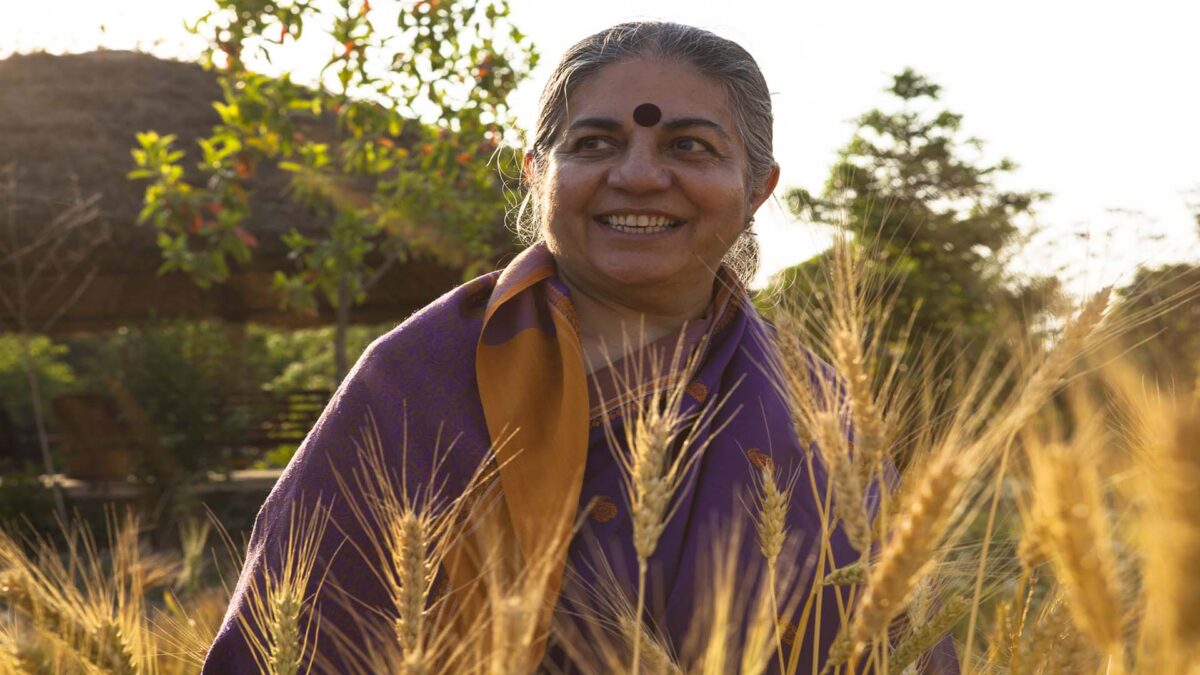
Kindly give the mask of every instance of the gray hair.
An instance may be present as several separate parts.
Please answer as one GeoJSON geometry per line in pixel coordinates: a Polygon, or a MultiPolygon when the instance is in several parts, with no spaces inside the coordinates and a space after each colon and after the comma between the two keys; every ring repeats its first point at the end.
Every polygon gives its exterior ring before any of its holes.
{"type": "MultiPolygon", "coordinates": [[[[769,88],[755,60],[744,48],[734,42],[702,29],[676,23],[646,21],[619,24],[581,40],[567,51],[551,75],[542,93],[532,145],[527,149],[539,173],[565,122],[567,99],[576,87],[607,65],[641,57],[655,57],[687,64],[723,85],[733,114],[735,127],[745,146],[749,166],[747,180],[752,189],[762,188],[773,168],[773,118],[769,88]]],[[[724,261],[744,283],[749,283],[758,268],[759,250],[753,233],[748,226],[729,249],[724,261]]],[[[527,189],[516,218],[517,233],[527,245],[541,239],[540,215],[533,189],[527,189]]]]}

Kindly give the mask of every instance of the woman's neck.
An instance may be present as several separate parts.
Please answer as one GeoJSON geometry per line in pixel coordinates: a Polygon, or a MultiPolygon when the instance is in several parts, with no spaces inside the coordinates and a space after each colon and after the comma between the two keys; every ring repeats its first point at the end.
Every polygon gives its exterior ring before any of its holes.
{"type": "Polygon", "coordinates": [[[569,289],[580,327],[580,337],[585,363],[586,372],[590,373],[618,361],[629,353],[679,331],[686,322],[703,317],[711,302],[711,286],[683,297],[664,298],[659,302],[632,303],[626,300],[618,301],[574,284],[570,279],[563,277],[563,281],[569,289]]]}

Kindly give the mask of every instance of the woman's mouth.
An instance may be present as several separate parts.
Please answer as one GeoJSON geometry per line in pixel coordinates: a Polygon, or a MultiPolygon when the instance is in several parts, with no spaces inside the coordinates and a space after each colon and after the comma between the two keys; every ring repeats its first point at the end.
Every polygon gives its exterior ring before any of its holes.
{"type": "Polygon", "coordinates": [[[668,216],[657,215],[614,214],[601,216],[597,218],[600,223],[612,229],[622,232],[638,234],[650,234],[665,231],[682,225],[683,221],[672,218],[668,216]]]}

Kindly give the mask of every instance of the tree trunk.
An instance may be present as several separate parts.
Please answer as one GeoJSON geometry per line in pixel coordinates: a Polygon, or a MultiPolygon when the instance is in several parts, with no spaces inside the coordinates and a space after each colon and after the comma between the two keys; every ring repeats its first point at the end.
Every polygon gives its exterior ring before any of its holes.
{"type": "Polygon", "coordinates": [[[341,383],[348,369],[346,354],[346,342],[349,323],[351,304],[348,281],[344,275],[339,280],[337,296],[335,342],[334,346],[335,370],[335,378],[334,387],[337,388],[341,383]]]}
{"type": "Polygon", "coordinates": [[[68,523],[68,516],[62,486],[58,480],[57,473],[49,444],[42,407],[40,387],[30,347],[28,334],[22,331],[20,339],[22,347],[22,360],[25,373],[30,390],[36,429],[45,471],[48,478],[52,480],[51,485],[57,511],[62,523],[68,523]]]}

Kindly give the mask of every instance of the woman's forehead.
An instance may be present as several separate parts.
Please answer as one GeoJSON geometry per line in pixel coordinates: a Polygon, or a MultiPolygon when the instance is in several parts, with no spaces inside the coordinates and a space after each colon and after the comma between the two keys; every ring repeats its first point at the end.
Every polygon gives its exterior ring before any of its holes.
{"type": "Polygon", "coordinates": [[[604,119],[620,123],[621,127],[652,126],[682,118],[707,119],[724,129],[729,136],[735,136],[733,115],[728,105],[726,92],[721,83],[688,64],[658,59],[639,58],[606,65],[576,86],[568,97],[565,121],[568,129],[581,119],[604,119]]]}

